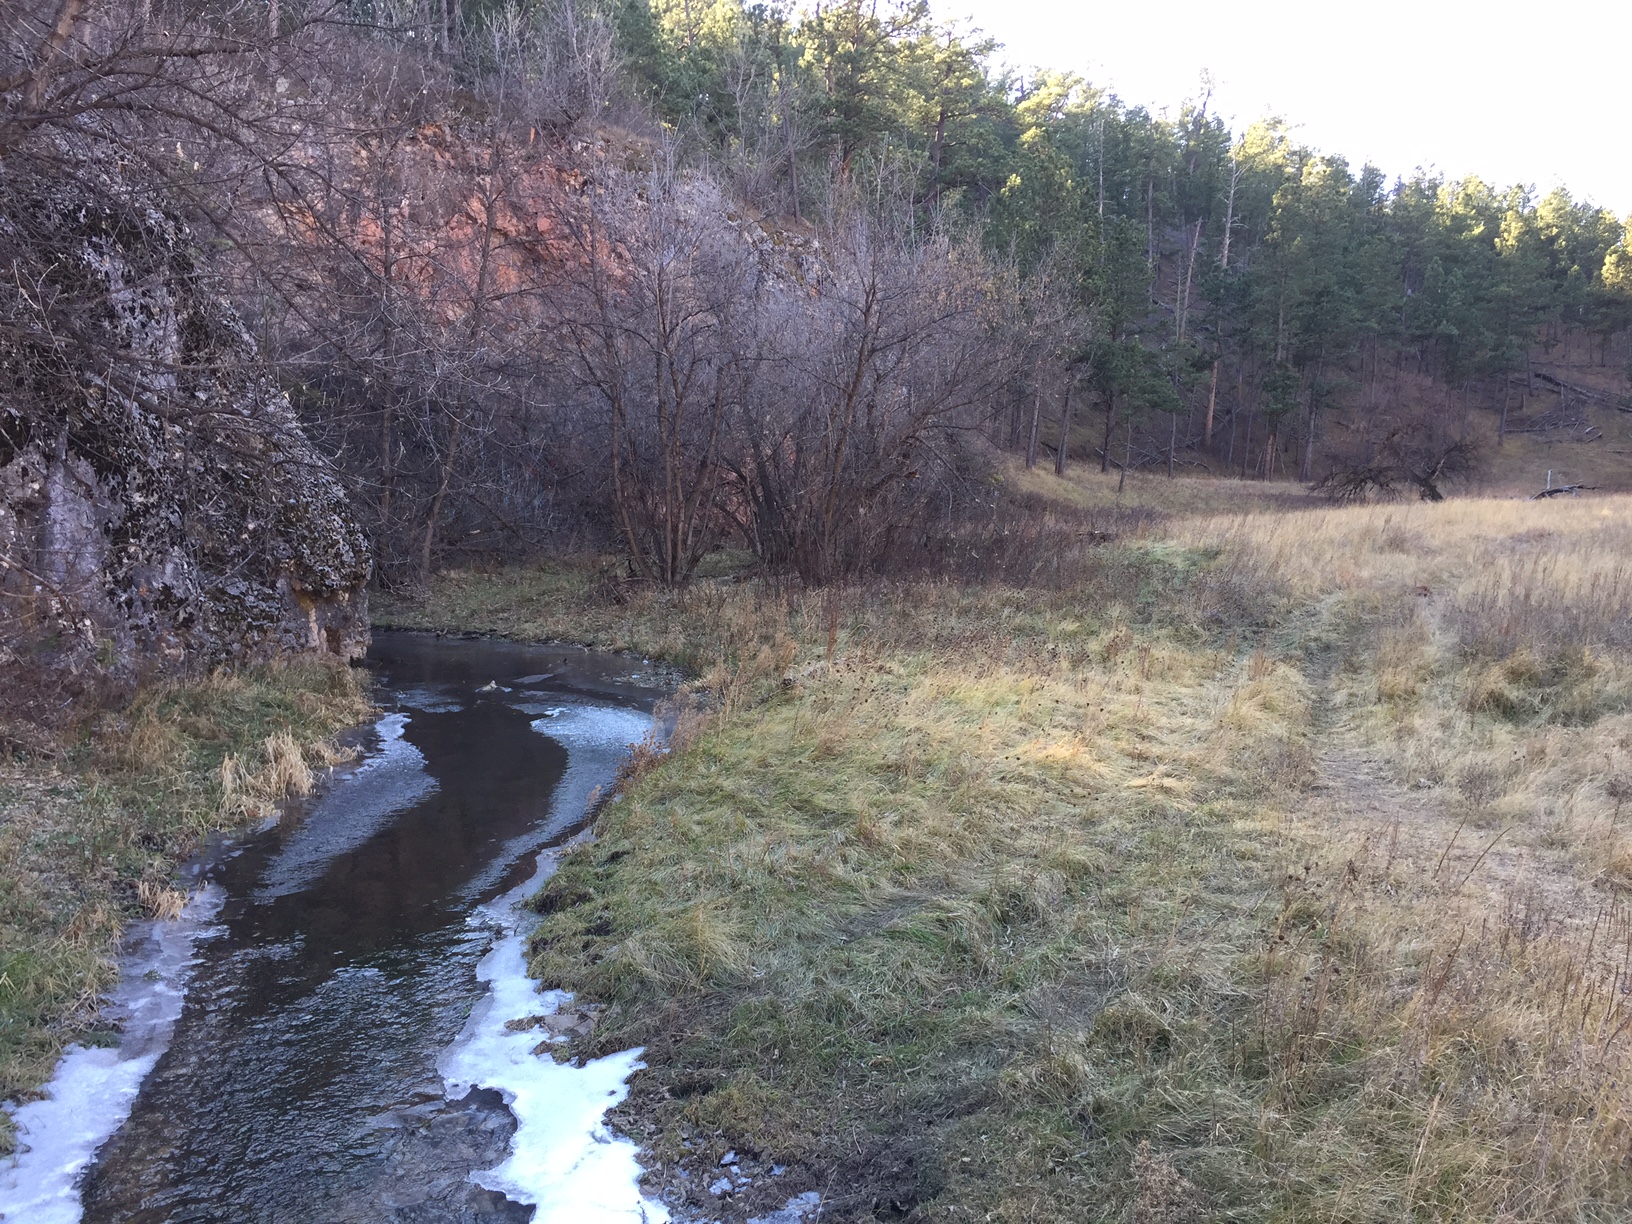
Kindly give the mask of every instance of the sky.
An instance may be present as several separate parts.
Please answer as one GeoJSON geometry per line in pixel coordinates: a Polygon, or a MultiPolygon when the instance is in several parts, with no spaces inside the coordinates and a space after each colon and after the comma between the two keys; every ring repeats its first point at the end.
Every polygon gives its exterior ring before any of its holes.
{"type": "Polygon", "coordinates": [[[1259,116],[1276,113],[1291,123],[1298,141],[1347,157],[1353,167],[1370,160],[1392,177],[1426,166],[1454,179],[1473,173],[1501,188],[1519,182],[1545,192],[1560,184],[1625,218],[1632,208],[1632,0],[1530,0],[1525,4],[1390,0],[1343,4],[1270,0],[1063,3],[1046,0],[930,0],[940,20],[967,20],[1005,45],[998,59],[1024,71],[1036,66],[1073,71],[1113,90],[1127,103],[1176,112],[1183,100],[1201,96],[1203,71],[1213,78],[1212,108],[1238,131],[1259,116]]]}

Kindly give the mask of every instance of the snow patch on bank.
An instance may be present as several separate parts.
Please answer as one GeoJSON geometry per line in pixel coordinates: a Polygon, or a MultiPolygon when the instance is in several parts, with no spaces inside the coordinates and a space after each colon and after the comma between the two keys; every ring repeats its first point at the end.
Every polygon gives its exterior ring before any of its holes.
{"type": "MultiPolygon", "coordinates": [[[[556,1063],[548,1052],[533,1054],[544,1034],[538,1027],[510,1030],[506,1022],[556,1013],[572,996],[559,990],[541,993],[527,973],[526,941],[536,919],[518,907],[553,874],[556,852],[545,850],[531,879],[478,910],[471,921],[499,928],[496,944],[476,970],[490,992],[478,1002],[457,1042],[438,1061],[448,1098],[459,1099],[476,1086],[500,1091],[517,1121],[509,1158],[493,1169],[472,1173],[475,1183],[537,1208],[533,1224],[661,1224],[671,1217],[661,1204],[640,1194],[636,1144],[613,1133],[604,1122],[605,1111],[626,1099],[628,1077],[643,1065],[637,1048],[577,1066],[556,1063]]],[[[562,829],[581,817],[595,785],[609,781],[622,754],[649,729],[650,717],[622,708],[572,706],[540,718],[533,727],[569,749],[569,767],[557,787],[547,828],[562,829]]]]}
{"type": "Polygon", "coordinates": [[[21,1106],[6,1105],[17,1130],[17,1154],[0,1160],[0,1218],[18,1224],[78,1224],[82,1215],[79,1180],[96,1153],[126,1118],[142,1083],[168,1045],[184,1003],[186,981],[195,962],[194,949],[225,900],[223,890],[211,884],[196,894],[175,921],[149,924],[132,953],[121,962],[121,980],[103,1014],[122,1025],[123,1035],[118,1048],[68,1047],[44,1091],[44,1098],[21,1106]]]}
{"type": "Polygon", "coordinates": [[[809,1191],[788,1200],[783,1208],[768,1215],[749,1218],[747,1224],[804,1224],[819,1217],[823,1202],[821,1194],[814,1191],[809,1191]]]}
{"type": "Polygon", "coordinates": [[[473,1182],[538,1208],[533,1224],[653,1224],[670,1219],[666,1208],[640,1195],[636,1144],[613,1134],[603,1121],[606,1111],[626,1098],[628,1077],[642,1066],[637,1048],[574,1067],[533,1052],[543,1034],[537,1027],[512,1032],[505,1022],[554,1013],[572,996],[559,991],[541,993],[526,971],[527,926],[517,905],[544,884],[554,867],[554,854],[546,851],[532,879],[484,908],[480,916],[503,927],[493,950],[478,964],[477,977],[489,985],[489,993],[476,1005],[457,1043],[438,1062],[449,1099],[461,1099],[473,1086],[499,1090],[518,1122],[509,1158],[493,1169],[472,1173],[473,1182]]]}

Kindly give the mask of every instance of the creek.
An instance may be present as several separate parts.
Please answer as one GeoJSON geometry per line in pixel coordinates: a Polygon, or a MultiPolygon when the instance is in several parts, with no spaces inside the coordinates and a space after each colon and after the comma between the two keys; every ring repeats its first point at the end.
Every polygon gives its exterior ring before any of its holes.
{"type": "Polygon", "coordinates": [[[579,1224],[666,1219],[662,1206],[640,1198],[634,1147],[605,1128],[604,1111],[623,1097],[638,1049],[578,1066],[551,1058],[542,1026],[515,1024],[571,1004],[559,991],[540,994],[524,972],[528,916],[517,904],[549,874],[555,850],[581,831],[596,788],[608,786],[630,745],[643,737],[672,678],[642,661],[574,649],[381,632],[369,654],[384,714],[365,743],[363,758],[314,801],[201,859],[189,913],[137,937],[114,1006],[126,1025],[120,1049],[69,1052],[44,1100],[15,1111],[24,1150],[0,1192],[6,1221],[173,1224],[184,1222],[525,1221],[579,1224]]]}

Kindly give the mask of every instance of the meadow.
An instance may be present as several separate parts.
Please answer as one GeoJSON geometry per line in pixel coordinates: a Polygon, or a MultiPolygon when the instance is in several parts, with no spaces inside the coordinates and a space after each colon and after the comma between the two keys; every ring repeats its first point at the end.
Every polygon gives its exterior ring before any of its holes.
{"type": "MultiPolygon", "coordinates": [[[[546,916],[533,948],[537,975],[609,1005],[584,1054],[641,1043],[649,1061],[618,1121],[649,1146],[652,1185],[714,1213],[742,1219],[807,1188],[825,1195],[827,1218],[1046,1220],[1568,1220],[1624,1218],[1632,1199],[1626,1167],[1632,976],[1632,855],[1622,810],[1632,793],[1628,596],[1632,498],[1325,507],[1226,482],[1186,481],[1176,503],[1149,479],[1121,490],[1134,514],[1116,539],[1065,532],[1047,584],[916,579],[806,592],[727,572],[674,593],[630,585],[597,562],[447,576],[422,601],[385,606],[393,622],[575,640],[669,657],[693,669],[670,746],[637,752],[618,794],[536,903],[546,916]],[[705,1191],[727,1149],[747,1168],[786,1167],[723,1201],[705,1191]]],[[[1058,487],[1033,472],[1031,492],[1070,512],[1115,499],[1094,475],[1058,487]]]]}
{"type": "MultiPolygon", "coordinates": [[[[716,1216],[741,1220],[814,1189],[828,1219],[1137,1220],[1611,1220],[1632,1209],[1627,1167],[1632,890],[1632,496],[1325,506],[1280,486],[1008,472],[1029,517],[987,575],[972,551],[951,577],[911,576],[815,590],[767,580],[724,552],[686,589],[654,589],[600,558],[443,574],[420,596],[377,600],[381,621],[411,627],[581,642],[676,661],[692,676],[668,712],[672,737],[637,750],[594,828],[539,898],[533,972],[608,1007],[575,1057],[642,1044],[648,1065],[615,1122],[646,1144],[652,1189],[716,1216]],[[727,1151],[754,1179],[722,1199],[707,1192],[727,1151]]],[[[12,757],[0,769],[0,948],[0,1065],[6,1095],[30,1091],[66,1041],[113,1041],[95,1014],[124,924],[180,905],[174,866],[208,834],[261,816],[341,756],[331,737],[369,709],[355,672],[298,663],[156,687],[74,729],[55,756],[12,757]]]]}

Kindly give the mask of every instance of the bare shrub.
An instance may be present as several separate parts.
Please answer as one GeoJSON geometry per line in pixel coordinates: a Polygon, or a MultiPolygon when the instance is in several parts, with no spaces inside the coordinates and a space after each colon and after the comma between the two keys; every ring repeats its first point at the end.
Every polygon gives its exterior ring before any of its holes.
{"type": "Polygon", "coordinates": [[[722,520],[718,511],[727,415],[751,393],[760,371],[765,272],[726,217],[726,205],[712,184],[665,167],[632,177],[613,173],[589,190],[582,209],[563,214],[578,256],[551,300],[550,326],[561,338],[563,358],[575,379],[594,396],[607,429],[606,455],[612,508],[628,554],[641,575],[666,585],[684,583],[719,537],[722,520]]]}
{"type": "Polygon", "coordinates": [[[1442,502],[1445,488],[1467,479],[1479,470],[1481,458],[1477,445],[1465,438],[1446,436],[1440,427],[1427,422],[1409,421],[1389,429],[1380,440],[1369,442],[1359,454],[1336,457],[1314,488],[1334,502],[1350,502],[1395,495],[1402,490],[1414,490],[1422,501],[1442,502]]]}
{"type": "Polygon", "coordinates": [[[1007,369],[997,299],[986,262],[972,243],[942,232],[923,238],[860,220],[833,237],[818,294],[782,292],[775,301],[769,358],[775,375],[759,385],[760,395],[742,402],[733,421],[730,502],[742,533],[770,566],[793,570],[809,584],[893,565],[919,547],[922,524],[942,505],[968,501],[962,493],[986,467],[967,442],[987,420],[995,390],[1007,369]]]}

